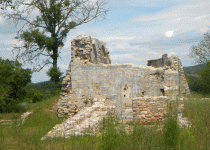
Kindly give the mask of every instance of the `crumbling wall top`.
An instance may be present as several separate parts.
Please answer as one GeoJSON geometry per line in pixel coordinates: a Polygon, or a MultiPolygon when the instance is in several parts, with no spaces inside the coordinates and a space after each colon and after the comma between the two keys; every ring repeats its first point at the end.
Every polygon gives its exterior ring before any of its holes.
{"type": "Polygon", "coordinates": [[[71,62],[76,61],[81,61],[87,63],[91,63],[96,64],[101,63],[106,64],[110,64],[111,62],[110,58],[109,57],[109,53],[107,48],[106,47],[105,43],[102,42],[97,39],[92,39],[90,36],[80,35],[73,40],[72,39],[71,46],[71,62]]]}

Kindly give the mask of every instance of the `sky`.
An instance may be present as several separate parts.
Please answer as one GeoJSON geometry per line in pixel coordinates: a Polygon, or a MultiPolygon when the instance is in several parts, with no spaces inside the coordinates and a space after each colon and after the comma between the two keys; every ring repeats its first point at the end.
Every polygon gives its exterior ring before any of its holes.
{"type": "MultiPolygon", "coordinates": [[[[160,58],[163,54],[167,53],[170,56],[179,56],[182,62],[183,66],[189,66],[196,65],[196,61],[188,56],[193,45],[197,45],[204,38],[203,34],[210,30],[210,0],[105,0],[107,3],[106,7],[109,11],[105,20],[100,19],[77,27],[69,32],[64,47],[58,50],[61,52],[58,61],[58,65],[65,76],[65,74],[71,59],[71,41],[79,35],[84,35],[104,41],[110,53],[112,64],[131,63],[137,65],[141,65],[145,66],[147,64],[147,60],[160,58]]],[[[14,39],[20,26],[17,26],[12,22],[5,21],[5,19],[0,17],[0,56],[4,59],[14,59],[12,52],[13,47],[18,41],[14,39]]],[[[32,74],[32,83],[46,81],[50,79],[46,74],[51,65],[45,67],[39,72],[32,74]]],[[[24,64],[24,67],[33,67],[29,64],[24,64]]]]}

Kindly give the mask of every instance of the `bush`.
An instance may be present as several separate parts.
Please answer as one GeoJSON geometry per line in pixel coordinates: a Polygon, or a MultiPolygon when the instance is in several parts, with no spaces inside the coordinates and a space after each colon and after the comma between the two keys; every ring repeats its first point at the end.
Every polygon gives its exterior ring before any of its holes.
{"type": "Polygon", "coordinates": [[[35,89],[27,89],[27,96],[28,98],[32,98],[34,94],[39,92],[39,90],[35,89]]]}
{"type": "Polygon", "coordinates": [[[32,101],[33,103],[42,101],[43,99],[44,98],[42,93],[39,92],[35,93],[32,97],[32,101]]]}

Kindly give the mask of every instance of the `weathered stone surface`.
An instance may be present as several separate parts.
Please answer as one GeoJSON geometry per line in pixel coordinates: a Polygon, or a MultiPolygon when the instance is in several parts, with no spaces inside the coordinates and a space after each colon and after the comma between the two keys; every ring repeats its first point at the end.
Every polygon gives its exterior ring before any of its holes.
{"type": "Polygon", "coordinates": [[[85,107],[75,115],[72,117],[66,120],[62,123],[57,125],[43,137],[40,139],[43,140],[48,137],[51,138],[60,137],[64,137],[68,138],[69,136],[76,135],[81,135],[87,132],[88,131],[93,133],[99,131],[100,124],[109,112],[113,112],[113,111],[115,107],[112,103],[108,103],[105,99],[99,99],[98,101],[94,102],[92,106],[90,107],[85,107]]]}
{"type": "Polygon", "coordinates": [[[142,123],[160,120],[164,119],[161,117],[164,116],[167,112],[168,97],[164,96],[165,97],[161,96],[163,97],[143,97],[135,98],[132,100],[133,104],[132,107],[134,111],[133,112],[133,121],[135,122],[142,123]],[[143,104],[144,109],[137,109],[142,107],[143,104]]]}

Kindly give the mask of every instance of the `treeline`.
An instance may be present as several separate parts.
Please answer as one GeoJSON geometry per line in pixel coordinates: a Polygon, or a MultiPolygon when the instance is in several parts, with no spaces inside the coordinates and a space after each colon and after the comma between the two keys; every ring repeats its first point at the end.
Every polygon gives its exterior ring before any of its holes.
{"type": "Polygon", "coordinates": [[[30,102],[30,101],[34,103],[34,102],[43,101],[41,100],[46,99],[59,94],[60,93],[61,85],[62,81],[64,77],[62,77],[60,82],[59,84],[59,88],[56,88],[56,86],[55,82],[51,81],[47,81],[38,83],[30,83],[26,85],[27,93],[27,99],[28,100],[25,100],[30,102]]]}
{"type": "Polygon", "coordinates": [[[186,67],[183,67],[184,70],[186,74],[198,74],[204,67],[205,69],[206,64],[200,64],[198,65],[186,67]]]}

